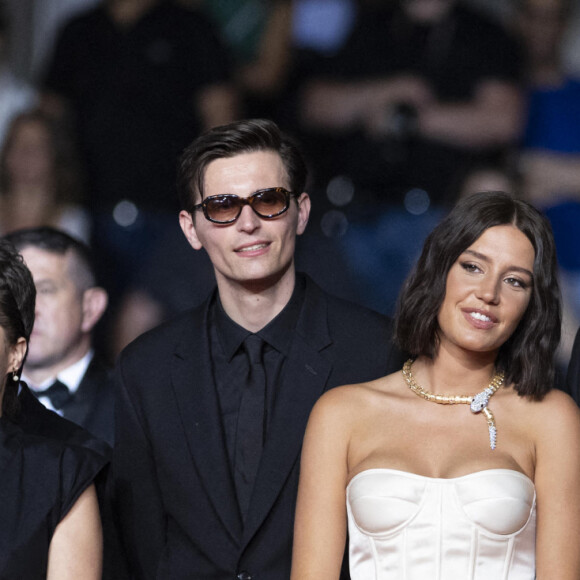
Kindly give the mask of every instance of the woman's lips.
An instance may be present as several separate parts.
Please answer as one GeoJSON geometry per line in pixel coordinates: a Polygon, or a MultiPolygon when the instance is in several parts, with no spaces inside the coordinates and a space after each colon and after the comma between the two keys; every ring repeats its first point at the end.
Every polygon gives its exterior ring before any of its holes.
{"type": "Polygon", "coordinates": [[[464,316],[469,323],[474,327],[478,329],[488,329],[493,327],[498,321],[496,317],[489,313],[481,310],[473,309],[463,310],[464,316]]]}

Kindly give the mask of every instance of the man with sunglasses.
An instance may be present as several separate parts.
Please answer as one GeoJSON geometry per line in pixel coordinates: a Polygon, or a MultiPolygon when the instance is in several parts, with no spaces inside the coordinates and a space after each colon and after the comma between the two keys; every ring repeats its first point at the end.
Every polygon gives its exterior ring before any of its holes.
{"type": "Polygon", "coordinates": [[[300,449],[307,419],[314,402],[326,390],[337,385],[373,379],[399,367],[399,359],[390,346],[391,325],[388,318],[326,294],[309,278],[294,271],[295,238],[306,230],[311,202],[305,188],[307,170],[299,149],[270,120],[248,120],[214,129],[198,138],[183,154],[180,167],[180,225],[192,248],[205,249],[213,265],[218,287],[202,305],[140,337],[122,352],[118,365],[118,388],[114,482],[119,518],[131,569],[135,578],[255,579],[286,580],[290,574],[294,513],[298,482],[300,449]]]}

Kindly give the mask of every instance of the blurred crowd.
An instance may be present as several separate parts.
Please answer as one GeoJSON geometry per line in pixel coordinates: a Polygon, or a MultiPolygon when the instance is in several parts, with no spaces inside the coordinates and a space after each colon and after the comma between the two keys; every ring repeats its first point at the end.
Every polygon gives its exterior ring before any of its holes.
{"type": "Polygon", "coordinates": [[[562,361],[567,361],[580,316],[580,80],[566,65],[563,50],[577,8],[572,0],[512,0],[495,4],[463,0],[105,0],[78,2],[74,13],[61,19],[39,70],[25,81],[17,72],[9,43],[20,33],[13,4],[5,2],[0,20],[0,235],[26,227],[54,226],[90,244],[97,259],[98,277],[109,293],[109,308],[100,329],[100,347],[112,359],[130,339],[176,312],[200,302],[214,283],[211,265],[203,252],[189,252],[177,223],[176,163],[183,148],[205,129],[240,118],[269,117],[297,139],[308,156],[313,210],[303,250],[298,246],[297,265],[330,291],[391,315],[400,286],[431,229],[461,196],[474,191],[502,190],[535,203],[551,220],[558,248],[565,307],[562,361]]]}

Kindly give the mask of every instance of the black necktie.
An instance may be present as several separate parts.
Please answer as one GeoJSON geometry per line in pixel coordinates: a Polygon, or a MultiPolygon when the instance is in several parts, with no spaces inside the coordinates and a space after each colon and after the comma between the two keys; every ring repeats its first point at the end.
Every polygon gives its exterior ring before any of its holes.
{"type": "Polygon", "coordinates": [[[37,397],[45,396],[49,398],[54,409],[60,410],[64,406],[71,396],[70,392],[67,386],[57,379],[51,386],[46,389],[34,392],[37,397]]]}
{"type": "Polygon", "coordinates": [[[240,406],[236,434],[236,445],[234,457],[234,476],[241,512],[244,519],[248,508],[259,464],[264,440],[264,427],[266,378],[262,355],[264,343],[262,339],[256,335],[249,335],[244,342],[244,348],[248,357],[249,371],[248,378],[243,385],[243,389],[240,406]]]}

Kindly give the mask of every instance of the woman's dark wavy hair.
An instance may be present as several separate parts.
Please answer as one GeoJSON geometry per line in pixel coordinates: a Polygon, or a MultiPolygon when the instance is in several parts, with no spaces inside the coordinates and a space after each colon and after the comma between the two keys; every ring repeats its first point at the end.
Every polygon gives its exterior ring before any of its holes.
{"type": "MultiPolygon", "coordinates": [[[[4,330],[8,345],[13,346],[20,337],[24,337],[28,343],[34,322],[36,291],[31,273],[12,244],[6,240],[0,238],[0,325],[4,330]]],[[[4,377],[5,385],[2,406],[3,413],[10,418],[15,416],[18,410],[18,382],[13,380],[11,374],[4,377]]],[[[16,374],[20,377],[25,356],[16,374]]]]}
{"type": "Polygon", "coordinates": [[[525,234],[532,244],[535,251],[532,291],[529,305],[514,333],[500,348],[496,362],[497,368],[505,372],[507,384],[513,383],[518,394],[539,400],[553,387],[555,379],[554,354],[559,342],[561,326],[561,310],[555,246],[550,225],[545,217],[530,204],[502,192],[474,193],[460,201],[426,239],[420,258],[402,288],[397,308],[395,332],[398,345],[413,356],[425,355],[431,358],[435,355],[439,342],[437,317],[444,299],[448,272],[460,255],[488,229],[495,226],[512,224],[525,234]]]}
{"type": "Polygon", "coordinates": [[[307,177],[307,166],[297,144],[288,136],[282,132],[274,122],[266,119],[249,119],[235,122],[227,125],[215,127],[200,136],[183,151],[178,168],[178,191],[181,208],[190,212],[196,203],[196,193],[203,199],[205,173],[208,166],[212,161],[223,158],[230,158],[240,154],[262,151],[272,151],[279,154],[286,169],[291,191],[298,195],[304,191],[307,177]]]}

